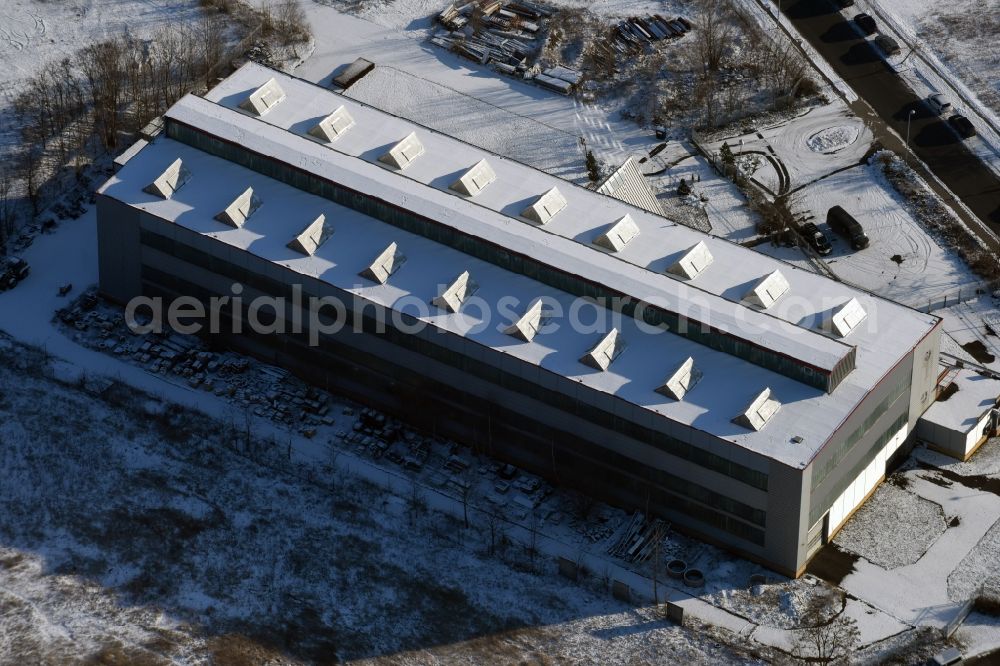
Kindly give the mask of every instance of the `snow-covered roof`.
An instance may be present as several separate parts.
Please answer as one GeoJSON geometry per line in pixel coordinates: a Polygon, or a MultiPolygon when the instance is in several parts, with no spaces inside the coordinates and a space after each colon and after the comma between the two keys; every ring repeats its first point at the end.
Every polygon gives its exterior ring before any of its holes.
{"type": "Polygon", "coordinates": [[[921,418],[934,424],[956,432],[967,433],[972,430],[984,415],[996,406],[997,401],[1000,397],[1000,380],[981,375],[970,369],[960,370],[954,380],[957,390],[950,393],[946,399],[934,402],[921,418]]]}
{"type": "MultiPolygon", "coordinates": [[[[598,341],[567,326],[545,326],[529,341],[507,332],[512,321],[471,330],[480,319],[478,308],[432,311],[427,322],[622,399],[639,409],[669,418],[794,466],[804,466],[865,396],[938,322],[937,317],[919,313],[739,246],[675,224],[660,217],[266,68],[249,64],[211,91],[208,99],[187,96],[167,113],[168,121],[186,125],[420,215],[626,295],[710,325],[712,329],[819,370],[836,368],[849,354],[857,365],[831,394],[678,335],[651,333],[647,324],[595,305],[597,317],[616,329],[629,350],[601,373],[588,368],[578,360],[598,341]],[[281,104],[261,119],[232,112],[235,105],[273,75],[294,103],[281,104]],[[819,316],[855,297],[869,315],[843,342],[820,332],[819,316]],[[783,406],[759,433],[732,423],[765,385],[783,406]],[[401,172],[387,169],[377,162],[386,147],[417,131],[426,155],[401,172]],[[329,145],[305,136],[310,128],[342,103],[355,120],[356,127],[329,145]],[[747,306],[741,299],[764,277],[780,269],[791,288],[764,312],[747,306]],[[628,213],[643,237],[612,254],[592,246],[595,239],[628,213]],[[457,176],[487,158],[497,180],[471,199],[449,189],[457,176]],[[564,211],[541,226],[517,221],[525,206],[558,186],[564,211]],[[656,391],[689,357],[703,378],[679,402],[656,391]],[[693,280],[666,272],[687,257],[711,257],[693,280]]],[[[495,306],[501,297],[517,297],[519,314],[543,297],[569,310],[577,299],[547,285],[313,195],[162,136],[104,185],[105,194],[309,276],[390,306],[406,296],[427,303],[466,270],[480,283],[476,296],[495,306]],[[224,191],[233,183],[249,183],[267,204],[242,229],[227,229],[211,218],[226,203],[224,191]],[[301,220],[322,214],[337,222],[338,242],[325,244],[310,257],[288,250],[287,241],[302,231],[301,220]],[[145,194],[141,189],[179,157],[199,176],[168,201],[145,194]],[[402,248],[408,262],[400,269],[402,248]]]]}
{"type": "Polygon", "coordinates": [[[598,186],[597,191],[661,216],[663,211],[647,181],[633,158],[629,157],[620,167],[613,172],[598,186]]]}

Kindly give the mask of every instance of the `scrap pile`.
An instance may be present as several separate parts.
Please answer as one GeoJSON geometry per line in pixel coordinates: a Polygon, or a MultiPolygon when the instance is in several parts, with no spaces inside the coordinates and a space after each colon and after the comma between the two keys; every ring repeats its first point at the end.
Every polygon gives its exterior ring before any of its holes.
{"type": "Polygon", "coordinates": [[[681,16],[671,20],[666,19],[658,14],[642,17],[633,17],[619,22],[615,28],[612,46],[618,52],[624,54],[643,49],[644,46],[656,41],[679,38],[692,29],[692,24],[681,16]]]}
{"type": "Polygon", "coordinates": [[[169,331],[137,335],[125,327],[121,313],[100,302],[94,291],[87,291],[76,302],[56,312],[57,319],[72,332],[74,339],[91,348],[126,358],[154,373],[182,380],[190,387],[212,392],[256,415],[297,429],[306,436],[312,436],[320,425],[332,425],[334,420],[330,413],[330,396],[325,392],[310,386],[283,369],[254,362],[235,353],[210,351],[202,339],[169,331]]]}
{"type": "MultiPolygon", "coordinates": [[[[448,34],[432,37],[431,42],[481,64],[489,64],[500,73],[530,79],[533,75],[530,59],[539,49],[545,20],[552,16],[552,10],[527,0],[520,0],[505,3],[500,0],[477,0],[463,5],[451,4],[437,16],[437,22],[445,28],[448,34]]],[[[580,80],[580,74],[564,68],[552,68],[560,71],[561,76],[548,71],[534,77],[540,84],[567,95],[580,80]]]]}
{"type": "Polygon", "coordinates": [[[629,562],[644,562],[652,555],[658,540],[662,541],[670,525],[659,519],[648,520],[641,512],[636,512],[620,537],[608,551],[611,555],[629,562]]]}

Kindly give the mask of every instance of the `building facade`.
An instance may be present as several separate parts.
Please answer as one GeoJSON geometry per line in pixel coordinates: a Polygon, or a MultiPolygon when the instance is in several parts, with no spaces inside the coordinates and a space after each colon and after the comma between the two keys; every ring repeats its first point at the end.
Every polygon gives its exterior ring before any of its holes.
{"type": "Polygon", "coordinates": [[[243,67],[205,97],[185,97],[165,115],[165,133],[136,153],[97,194],[101,290],[111,299],[194,297],[213,313],[226,343],[476,449],[628,508],[651,509],[681,528],[794,576],[872,491],[935,395],[940,320],[689,229],[298,80],[251,64],[243,67]],[[277,296],[290,305],[255,309],[253,303],[277,296]],[[322,312],[320,298],[342,305],[322,312]]]}

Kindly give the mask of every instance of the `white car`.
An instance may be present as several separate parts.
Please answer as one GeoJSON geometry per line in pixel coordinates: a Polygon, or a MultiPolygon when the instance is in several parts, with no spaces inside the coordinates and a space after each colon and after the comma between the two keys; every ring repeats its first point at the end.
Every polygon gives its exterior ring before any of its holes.
{"type": "Polygon", "coordinates": [[[942,115],[953,110],[952,105],[944,95],[939,92],[928,97],[926,101],[929,107],[938,115],[942,115]]]}

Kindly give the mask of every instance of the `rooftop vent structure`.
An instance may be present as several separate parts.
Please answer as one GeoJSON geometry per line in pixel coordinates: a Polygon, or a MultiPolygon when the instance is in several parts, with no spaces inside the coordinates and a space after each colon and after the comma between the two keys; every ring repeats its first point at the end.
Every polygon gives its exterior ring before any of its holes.
{"type": "Polygon", "coordinates": [[[535,222],[543,225],[548,222],[568,204],[557,187],[553,187],[534,202],[522,211],[521,215],[526,218],[535,222]]]}
{"type": "Polygon", "coordinates": [[[465,173],[460,178],[450,185],[450,189],[464,195],[472,197],[476,195],[496,179],[496,174],[486,160],[482,159],[465,173]]]}
{"type": "Polygon", "coordinates": [[[593,368],[603,371],[607,370],[611,364],[624,350],[625,346],[624,341],[617,329],[613,329],[599,341],[596,346],[580,358],[580,362],[593,368]]]}
{"type": "Polygon", "coordinates": [[[613,224],[603,233],[595,239],[594,244],[615,252],[621,251],[632,240],[640,234],[639,229],[630,215],[626,215],[613,224]]]}
{"type": "Polygon", "coordinates": [[[191,175],[179,157],[167,167],[168,168],[150,184],[146,186],[142,191],[164,199],[168,199],[188,181],[191,175]]]}
{"type": "Polygon", "coordinates": [[[406,260],[406,258],[398,249],[397,243],[391,242],[376,258],[372,263],[359,273],[360,276],[380,284],[385,284],[390,276],[395,273],[406,260]]]}
{"type": "Polygon", "coordinates": [[[676,262],[667,269],[667,273],[690,280],[695,278],[700,274],[713,262],[714,258],[710,252],[705,242],[702,240],[685,252],[683,256],[676,262]]]}
{"type": "Polygon", "coordinates": [[[432,301],[433,304],[450,312],[454,313],[459,311],[464,301],[476,291],[478,286],[471,278],[468,271],[464,271],[436,297],[432,301]]]}
{"type": "Polygon", "coordinates": [[[780,403],[771,397],[771,388],[766,388],[747,405],[744,411],[733,419],[733,423],[755,431],[760,431],[780,408],[780,403]]]}
{"type": "Polygon", "coordinates": [[[300,253],[311,256],[334,232],[332,224],[327,223],[324,214],[321,214],[312,222],[298,235],[290,242],[287,247],[300,253]]]}
{"type": "Polygon", "coordinates": [[[275,79],[271,78],[264,84],[253,92],[243,101],[238,105],[240,109],[253,115],[259,116],[263,116],[272,108],[284,99],[286,95],[275,79]]]}
{"type": "Polygon", "coordinates": [[[694,365],[694,358],[688,357],[655,392],[679,401],[683,400],[686,394],[695,386],[702,376],[702,372],[694,365]]]}
{"type": "Polygon", "coordinates": [[[309,130],[309,135],[326,142],[333,142],[349,130],[356,123],[347,110],[345,106],[341,105],[332,113],[324,118],[316,125],[309,130]]]}
{"type": "Polygon", "coordinates": [[[859,325],[866,319],[867,314],[857,298],[852,298],[851,300],[835,310],[831,316],[824,323],[824,328],[839,337],[846,337],[859,325]]]}
{"type": "Polygon", "coordinates": [[[526,342],[531,342],[544,323],[546,317],[544,312],[542,299],[538,299],[528,308],[524,315],[511,325],[505,329],[505,333],[526,342]]]}
{"type": "Polygon", "coordinates": [[[242,228],[249,217],[260,207],[261,202],[254,193],[252,187],[249,187],[240,195],[224,210],[215,216],[215,219],[235,228],[242,228]]]}
{"type": "Polygon", "coordinates": [[[391,148],[384,154],[378,158],[379,161],[400,170],[404,169],[408,166],[417,158],[424,153],[424,147],[417,136],[415,132],[412,132],[391,148]]]}
{"type": "Polygon", "coordinates": [[[783,295],[789,290],[789,284],[782,273],[778,270],[775,271],[761,279],[744,297],[744,301],[761,308],[766,309],[772,305],[783,295]]]}

